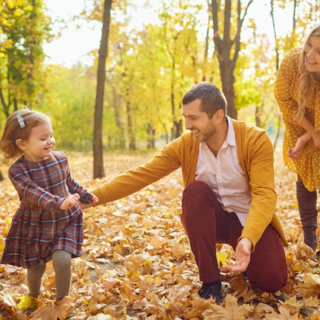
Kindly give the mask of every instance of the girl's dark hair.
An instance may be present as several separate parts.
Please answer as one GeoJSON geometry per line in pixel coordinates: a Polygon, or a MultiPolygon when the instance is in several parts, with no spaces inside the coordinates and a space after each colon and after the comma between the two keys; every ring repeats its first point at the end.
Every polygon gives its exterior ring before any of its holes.
{"type": "Polygon", "coordinates": [[[0,148],[4,155],[6,164],[11,159],[15,158],[23,154],[21,150],[16,144],[16,140],[20,139],[26,141],[29,139],[31,133],[31,129],[44,122],[51,123],[51,119],[47,116],[39,112],[25,109],[13,113],[7,120],[5,126],[0,142],[0,148]],[[25,127],[21,127],[20,123],[18,120],[18,114],[22,117],[25,127]]]}
{"type": "Polygon", "coordinates": [[[182,100],[182,104],[185,105],[197,99],[201,100],[200,110],[207,113],[209,119],[211,119],[214,114],[219,110],[222,109],[226,115],[227,102],[225,97],[222,91],[215,85],[209,82],[200,82],[194,86],[183,96],[182,100]]]}

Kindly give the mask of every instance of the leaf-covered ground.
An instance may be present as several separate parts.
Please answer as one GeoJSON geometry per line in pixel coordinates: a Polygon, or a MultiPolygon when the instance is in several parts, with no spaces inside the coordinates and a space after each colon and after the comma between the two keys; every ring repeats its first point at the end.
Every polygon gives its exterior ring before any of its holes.
{"type": "MultiPolygon", "coordinates": [[[[201,285],[193,255],[190,250],[189,242],[180,221],[181,207],[181,197],[183,189],[180,170],[133,195],[105,206],[89,209],[84,214],[84,230],[85,238],[83,246],[84,257],[73,260],[72,273],[73,277],[70,297],[65,298],[58,306],[52,305],[55,299],[55,289],[53,268],[49,262],[43,281],[43,289],[38,302],[39,308],[30,319],[64,319],[72,307],[77,314],[73,319],[109,319],[175,319],[209,320],[218,319],[276,319],[291,320],[305,317],[306,306],[314,313],[307,319],[320,319],[320,304],[318,299],[320,292],[320,267],[317,261],[309,258],[313,255],[308,248],[304,245],[295,195],[295,176],[283,166],[281,154],[277,154],[275,163],[278,200],[277,212],[291,246],[286,249],[289,281],[285,287],[275,295],[264,293],[251,287],[247,280],[239,273],[222,272],[224,302],[222,306],[217,306],[213,300],[202,300],[197,293],[201,285]],[[290,295],[290,299],[283,303],[277,298],[282,294],[290,295]]],[[[149,154],[108,154],[105,158],[106,173],[107,177],[101,180],[91,181],[92,165],[92,155],[81,153],[67,153],[73,177],[85,187],[91,189],[124,171],[143,163],[153,156],[149,154]]],[[[26,285],[26,269],[0,264],[0,319],[27,319],[16,305],[20,302],[20,307],[26,306],[26,300],[16,299],[25,296],[28,291],[26,285]]],[[[0,185],[0,256],[3,251],[4,240],[10,227],[11,219],[19,205],[17,194],[7,177],[0,185]]],[[[234,251],[228,245],[218,245],[218,260],[232,264],[234,257],[234,251]]],[[[1,170],[6,174],[9,167],[2,164],[1,170]]]]}

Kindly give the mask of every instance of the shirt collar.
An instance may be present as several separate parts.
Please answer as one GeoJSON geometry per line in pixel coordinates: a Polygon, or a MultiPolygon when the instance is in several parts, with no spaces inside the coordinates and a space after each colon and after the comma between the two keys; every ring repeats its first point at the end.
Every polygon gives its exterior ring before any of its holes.
{"type": "Polygon", "coordinates": [[[227,115],[226,118],[228,122],[228,133],[225,142],[230,145],[232,146],[236,146],[236,142],[234,129],[232,121],[227,115]]]}
{"type": "MultiPolygon", "coordinates": [[[[228,116],[226,116],[226,120],[228,123],[228,131],[227,136],[222,146],[221,145],[221,149],[226,148],[228,144],[229,145],[232,146],[236,146],[236,142],[234,129],[232,121],[228,116]]],[[[206,141],[202,141],[204,142],[200,142],[200,146],[207,147],[207,145],[206,141]]]]}

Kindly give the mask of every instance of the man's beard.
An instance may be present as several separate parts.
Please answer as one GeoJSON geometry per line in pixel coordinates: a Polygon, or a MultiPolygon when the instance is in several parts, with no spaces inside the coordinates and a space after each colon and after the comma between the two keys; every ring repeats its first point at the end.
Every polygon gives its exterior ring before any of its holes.
{"type": "Polygon", "coordinates": [[[208,126],[204,129],[206,130],[201,130],[202,136],[198,137],[195,137],[194,135],[194,139],[199,142],[201,142],[209,140],[216,132],[216,128],[213,123],[209,122],[208,126]]]}

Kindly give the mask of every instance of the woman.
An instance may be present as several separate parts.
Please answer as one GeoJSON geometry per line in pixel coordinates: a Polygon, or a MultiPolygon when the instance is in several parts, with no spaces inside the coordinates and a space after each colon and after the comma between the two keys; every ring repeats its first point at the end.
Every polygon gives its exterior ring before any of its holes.
{"type": "Polygon", "coordinates": [[[320,23],[310,33],[302,48],[297,48],[293,49],[286,55],[281,64],[279,70],[275,83],[275,96],[279,104],[280,109],[283,114],[283,118],[285,125],[285,130],[283,144],[284,163],[289,169],[297,174],[296,191],[300,215],[306,244],[316,251],[318,242],[316,231],[317,227],[317,209],[316,205],[317,197],[317,193],[316,189],[320,189],[320,87],[320,23]]]}

